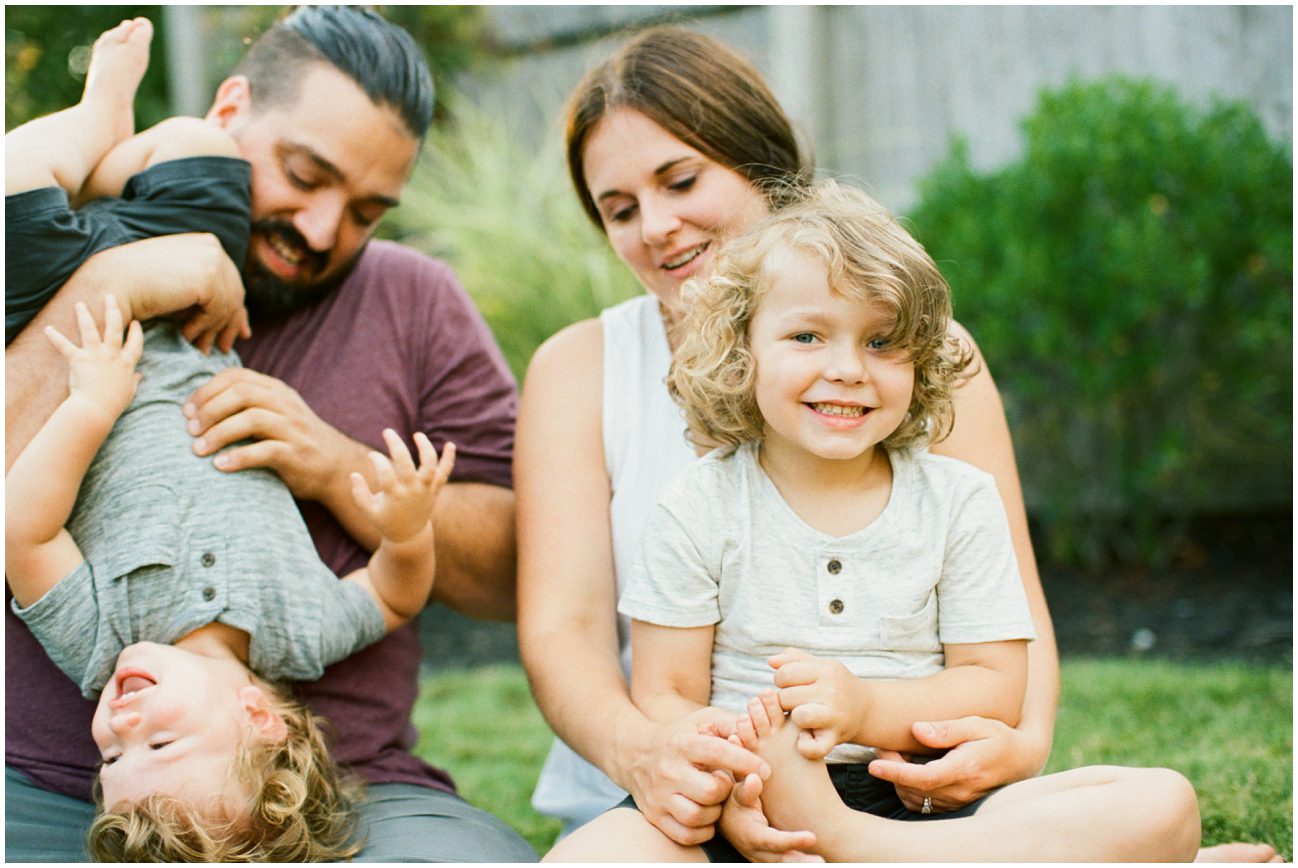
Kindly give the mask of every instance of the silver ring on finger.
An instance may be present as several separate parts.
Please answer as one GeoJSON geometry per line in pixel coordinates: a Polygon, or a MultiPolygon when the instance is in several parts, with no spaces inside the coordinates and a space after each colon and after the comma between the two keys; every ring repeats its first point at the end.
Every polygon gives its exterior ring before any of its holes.
{"type": "Polygon", "coordinates": [[[923,800],[920,812],[922,814],[927,815],[931,814],[933,809],[931,797],[926,795],[923,800]]]}

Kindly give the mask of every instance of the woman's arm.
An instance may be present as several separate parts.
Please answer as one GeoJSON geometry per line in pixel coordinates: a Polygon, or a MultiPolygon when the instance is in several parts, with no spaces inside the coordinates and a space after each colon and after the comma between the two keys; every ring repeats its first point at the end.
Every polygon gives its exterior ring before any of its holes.
{"type": "Polygon", "coordinates": [[[951,332],[974,349],[977,373],[956,391],[956,425],[948,438],[932,447],[932,452],[963,460],[993,475],[1009,521],[1012,540],[1037,637],[1028,647],[1028,682],[1020,722],[1012,729],[997,721],[978,718],[917,724],[913,735],[928,748],[953,748],[946,756],[925,765],[914,765],[895,760],[878,760],[871,764],[871,772],[896,784],[904,804],[916,810],[927,794],[935,807],[950,809],[969,803],[994,788],[1040,774],[1050,755],[1059,689],[1058,659],[1052,626],[1028,531],[1027,517],[1010,434],[999,392],[972,336],[954,321],[951,332]]]}
{"type": "Polygon", "coordinates": [[[518,583],[520,652],[539,706],[557,736],[633,794],[646,817],[667,835],[682,844],[697,844],[708,838],[730,787],[704,768],[727,768],[739,777],[765,769],[750,752],[697,730],[707,711],[665,724],[653,722],[634,705],[619,663],[616,623],[616,593],[609,512],[611,488],[604,461],[602,438],[602,328],[597,320],[572,325],[549,340],[534,355],[523,389],[515,448],[515,478],[518,513],[519,572],[518,583]]]}

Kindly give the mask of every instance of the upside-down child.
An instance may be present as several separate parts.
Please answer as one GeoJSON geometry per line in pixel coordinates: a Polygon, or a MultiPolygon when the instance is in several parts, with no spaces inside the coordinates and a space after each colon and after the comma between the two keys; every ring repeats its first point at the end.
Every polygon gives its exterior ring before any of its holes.
{"type": "Polygon", "coordinates": [[[1034,634],[1004,511],[991,476],[962,462],[928,453],[924,447],[951,429],[953,389],[971,361],[949,332],[950,291],[930,258],[887,211],[863,194],[827,181],[722,249],[710,278],[686,288],[694,303],[668,379],[695,442],[717,446],[667,486],[644,533],[640,560],[618,605],[632,620],[632,697],[649,716],[670,721],[706,705],[741,713],[730,736],[769,762],[773,774],[739,781],[722,811],[718,835],[699,850],[674,844],[634,810],[616,809],[560,844],[556,860],[601,849],[600,839],[647,860],[737,861],[777,856],[838,861],[1082,860],[1191,858],[1197,849],[1199,828],[1158,828],[1159,811],[1195,798],[1185,779],[1165,770],[1083,769],[1012,785],[954,812],[911,811],[867,767],[877,748],[919,755],[926,749],[911,735],[914,722],[977,715],[1016,725],[1027,681],[1026,643],[1034,634]],[[771,851],[741,854],[724,837],[753,841],[755,829],[773,832],[771,851]]]}
{"type": "MultiPolygon", "coordinates": [[[[228,352],[200,353],[172,322],[126,323],[115,298],[107,296],[101,328],[83,303],[76,306],[78,342],[50,328],[45,333],[69,364],[69,394],[14,462],[6,478],[6,571],[14,610],[86,697],[100,696],[91,731],[103,761],[96,787],[101,811],[88,835],[91,854],[104,859],[188,861],[341,859],[356,852],[350,785],[330,757],[319,719],[292,697],[283,681],[317,679],[326,666],[369,644],[414,616],[428,600],[435,572],[432,508],[454,462],[454,445],[446,444],[440,458],[424,434],[415,434],[418,464],[395,431],[384,431],[389,456],[371,452],[377,487],[353,473],[351,494],[382,537],[367,567],[340,579],[321,562],[289,490],[271,470],[223,473],[193,453],[181,406],[196,387],[239,360],[228,352]]],[[[133,136],[133,95],[147,64],[151,25],[137,18],[105,33],[96,43],[82,103],[19,128],[6,137],[7,332],[16,332],[84,260],[99,250],[163,232],[208,231],[217,235],[236,263],[246,253],[250,201],[248,165],[226,133],[197,119],[175,119],[133,136]]]]}

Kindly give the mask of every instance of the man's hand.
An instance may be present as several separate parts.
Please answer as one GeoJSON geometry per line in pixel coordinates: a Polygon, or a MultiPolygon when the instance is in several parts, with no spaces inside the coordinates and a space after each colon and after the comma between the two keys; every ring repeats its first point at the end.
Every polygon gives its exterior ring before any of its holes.
{"type": "Polygon", "coordinates": [[[203,233],[188,233],[150,238],[100,252],[86,264],[95,263],[91,278],[103,281],[120,293],[125,318],[143,321],[164,316],[174,316],[182,321],[181,333],[206,354],[215,345],[223,351],[229,352],[238,336],[251,336],[244,300],[244,287],[237,268],[214,235],[203,233]]]}
{"type": "Polygon", "coordinates": [[[754,773],[735,785],[723,808],[718,827],[732,846],[751,862],[824,862],[823,857],[805,852],[816,845],[816,837],[811,831],[785,832],[771,826],[761,807],[762,779],[754,773]]]}
{"type": "Polygon", "coordinates": [[[852,741],[865,715],[864,684],[839,662],[814,656],[798,649],[789,648],[768,659],[769,665],[776,670],[775,679],[781,707],[790,713],[790,720],[801,729],[797,742],[798,751],[808,759],[821,760],[838,744],[852,741]]]}
{"type": "Polygon", "coordinates": [[[1017,768],[1017,757],[1029,752],[1020,747],[1021,733],[999,721],[978,717],[967,717],[954,720],[915,723],[912,728],[913,736],[923,745],[937,749],[951,748],[944,756],[924,764],[909,763],[904,755],[889,751],[879,751],[879,757],[870,763],[869,772],[876,777],[894,783],[899,797],[908,809],[918,812],[927,796],[934,812],[955,810],[980,798],[995,789],[1024,778],[1017,768]]]}
{"type": "Polygon", "coordinates": [[[421,459],[418,468],[398,434],[390,428],[383,431],[383,437],[388,446],[390,458],[376,452],[368,453],[378,480],[378,492],[372,492],[361,473],[351,473],[352,492],[358,506],[385,539],[398,543],[405,542],[427,528],[431,528],[432,513],[439,493],[449,477],[455,458],[455,445],[446,443],[440,460],[428,437],[419,431],[413,436],[421,459]]]}
{"type": "Polygon", "coordinates": [[[200,457],[219,453],[213,461],[220,470],[231,472],[261,466],[276,471],[298,499],[321,501],[332,507],[331,498],[344,492],[351,499],[350,471],[363,465],[369,450],[320,419],[295,390],[278,379],[242,367],[222,370],[196,391],[184,407],[189,432],[196,438],[192,448],[200,457]],[[229,445],[246,439],[255,442],[221,451],[229,445]]]}
{"type": "Polygon", "coordinates": [[[75,304],[75,313],[81,336],[80,347],[52,326],[46,327],[45,335],[67,361],[69,368],[69,385],[71,397],[84,401],[102,411],[114,422],[130,404],[141,376],[134,370],[141,356],[143,343],[142,329],[138,321],[131,320],[123,342],[123,318],[114,296],[108,294],[105,298],[105,324],[102,339],[87,306],[80,301],[75,304]]]}
{"type": "Polygon", "coordinates": [[[674,841],[686,846],[699,845],[711,838],[723,804],[731,792],[733,779],[755,774],[763,778],[770,775],[769,766],[751,752],[711,733],[712,727],[722,720],[733,723],[733,714],[708,706],[656,729],[651,740],[632,751],[618,751],[619,755],[633,756],[636,762],[621,778],[626,780],[640,810],[651,823],[674,841]]]}

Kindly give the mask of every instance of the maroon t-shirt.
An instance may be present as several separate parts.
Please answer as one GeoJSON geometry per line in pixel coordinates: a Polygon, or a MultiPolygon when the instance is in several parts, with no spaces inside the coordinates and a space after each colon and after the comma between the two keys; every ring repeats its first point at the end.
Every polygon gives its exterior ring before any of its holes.
{"type": "MultiPolygon", "coordinates": [[[[396,243],[373,241],[338,292],[274,326],[255,326],[255,337],[235,346],[246,366],[286,381],[323,420],[356,440],[386,453],[380,432],[388,426],[408,436],[422,429],[439,450],[448,439],[458,447],[453,480],[512,486],[511,458],[517,401],[515,384],[490,332],[447,265],[396,243]]],[[[414,621],[372,646],[328,668],[320,681],[300,686],[301,698],[333,724],[336,757],[372,783],[409,783],[454,790],[450,777],[410,754],[417,736],[408,718],[417,694],[421,650],[414,621]]],[[[26,774],[42,788],[89,800],[99,758],[89,731],[95,704],[81,697],[74,683],[55,667],[25,626],[12,614],[6,598],[6,764],[26,774]]],[[[364,566],[369,556],[318,503],[298,503],[322,558],[338,574],[364,566]]]]}

